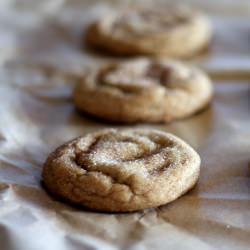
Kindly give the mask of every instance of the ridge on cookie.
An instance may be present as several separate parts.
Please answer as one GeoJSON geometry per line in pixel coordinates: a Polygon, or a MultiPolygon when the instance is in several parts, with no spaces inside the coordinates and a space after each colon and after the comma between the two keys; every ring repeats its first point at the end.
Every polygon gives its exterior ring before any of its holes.
{"type": "Polygon", "coordinates": [[[77,138],[63,145],[50,154],[44,165],[43,174],[43,181],[48,190],[52,193],[72,203],[77,204],[95,210],[117,212],[126,212],[155,207],[168,203],[176,199],[193,187],[198,179],[200,168],[200,156],[186,143],[172,134],[150,129],[125,129],[121,130],[113,129],[106,129],[77,138]]]}
{"type": "Polygon", "coordinates": [[[111,121],[127,123],[140,122],[167,122],[186,117],[191,115],[205,107],[210,101],[212,97],[213,89],[212,85],[208,77],[200,70],[195,67],[173,60],[165,59],[157,59],[139,58],[141,59],[126,60],[120,63],[108,63],[103,66],[98,66],[91,69],[76,86],[74,93],[74,101],[76,106],[79,110],[96,117],[111,121]]]}
{"type": "Polygon", "coordinates": [[[91,24],[88,29],[86,35],[86,42],[90,47],[102,49],[110,53],[123,56],[130,55],[156,55],[180,58],[190,57],[207,47],[211,39],[212,33],[210,22],[204,15],[190,7],[179,5],[169,5],[159,8],[151,7],[147,7],[123,10],[117,10],[91,24]]]}

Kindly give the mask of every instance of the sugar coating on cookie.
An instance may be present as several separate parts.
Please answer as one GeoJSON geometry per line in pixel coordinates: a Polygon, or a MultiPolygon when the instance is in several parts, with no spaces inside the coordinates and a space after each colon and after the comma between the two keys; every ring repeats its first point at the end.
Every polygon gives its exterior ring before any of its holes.
{"type": "Polygon", "coordinates": [[[171,5],[171,6],[159,8],[138,8],[126,10],[116,10],[108,15],[93,23],[89,28],[86,35],[86,40],[89,45],[107,50],[112,53],[122,55],[162,55],[174,57],[184,57],[191,56],[203,48],[207,46],[211,38],[211,27],[210,23],[204,15],[193,9],[182,5],[171,5]]]}
{"type": "Polygon", "coordinates": [[[119,122],[167,122],[189,116],[206,106],[211,100],[213,90],[212,85],[208,77],[201,71],[196,68],[173,60],[153,59],[140,58],[140,59],[129,60],[121,63],[112,63],[92,68],[77,85],[74,92],[74,103],[78,109],[94,116],[107,120],[119,122]]]}
{"type": "Polygon", "coordinates": [[[95,210],[119,212],[134,211],[147,208],[156,207],[165,204],[174,200],[194,186],[198,179],[200,168],[200,158],[196,152],[185,142],[173,135],[155,130],[139,129],[127,129],[123,130],[109,129],[86,135],[75,139],[63,145],[50,154],[43,168],[43,179],[44,183],[50,192],[59,196],[73,203],[81,205],[95,210]]]}

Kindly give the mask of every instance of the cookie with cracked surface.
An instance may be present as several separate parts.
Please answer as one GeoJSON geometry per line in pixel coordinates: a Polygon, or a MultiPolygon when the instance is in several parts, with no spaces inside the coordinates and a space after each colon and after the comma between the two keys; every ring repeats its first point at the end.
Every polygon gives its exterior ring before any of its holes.
{"type": "Polygon", "coordinates": [[[153,59],[140,58],[140,59],[129,60],[121,63],[112,63],[97,67],[91,69],[76,86],[74,93],[74,102],[77,108],[84,112],[103,119],[111,121],[128,123],[131,122],[167,122],[189,116],[203,108],[210,102],[212,95],[212,84],[206,75],[201,71],[196,68],[173,60],[153,59]]]}
{"type": "Polygon", "coordinates": [[[204,15],[193,9],[186,6],[179,5],[175,6],[171,5],[166,8],[140,8],[125,10],[117,10],[91,24],[86,33],[86,40],[87,44],[93,47],[103,49],[113,54],[122,55],[156,55],[181,58],[185,57],[189,57],[206,47],[211,39],[211,26],[209,21],[204,15]]]}
{"type": "Polygon", "coordinates": [[[171,134],[155,130],[139,129],[126,129],[122,130],[110,129],[106,129],[77,138],[63,145],[50,154],[44,166],[43,173],[43,180],[49,191],[73,203],[87,207],[94,210],[118,212],[125,212],[138,210],[155,207],[168,203],[176,199],[194,186],[198,179],[200,168],[200,157],[188,144],[171,134]]]}

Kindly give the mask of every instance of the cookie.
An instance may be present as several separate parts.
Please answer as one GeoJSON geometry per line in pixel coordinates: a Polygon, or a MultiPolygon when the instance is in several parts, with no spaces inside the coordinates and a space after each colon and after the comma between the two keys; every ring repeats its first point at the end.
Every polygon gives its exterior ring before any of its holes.
{"type": "Polygon", "coordinates": [[[118,122],[167,122],[191,115],[206,106],[212,98],[212,84],[206,75],[195,67],[188,66],[174,60],[150,59],[142,58],[120,63],[112,63],[102,66],[96,67],[91,69],[76,86],[74,93],[74,100],[76,107],[80,110],[92,115],[106,120],[118,122]]]}
{"type": "Polygon", "coordinates": [[[117,10],[91,24],[86,33],[86,43],[90,46],[108,51],[110,53],[123,56],[130,55],[156,55],[181,58],[185,57],[189,57],[208,46],[211,36],[211,25],[205,16],[191,8],[180,6],[171,6],[163,8],[141,8],[126,10],[117,10]]]}
{"type": "Polygon", "coordinates": [[[114,129],[108,129],[86,135],[75,139],[67,143],[55,150],[48,158],[44,166],[43,173],[43,181],[49,191],[73,203],[95,210],[103,211],[122,212],[134,211],[149,208],[156,207],[173,201],[193,187],[197,181],[200,169],[200,158],[196,152],[185,142],[173,135],[155,130],[133,129],[118,130],[114,129]]]}

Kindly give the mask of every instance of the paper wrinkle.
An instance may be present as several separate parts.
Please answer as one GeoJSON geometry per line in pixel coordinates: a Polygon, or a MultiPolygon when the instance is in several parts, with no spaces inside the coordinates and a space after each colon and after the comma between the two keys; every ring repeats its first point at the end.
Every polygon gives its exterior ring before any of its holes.
{"type": "MultiPolygon", "coordinates": [[[[250,175],[247,166],[250,159],[250,87],[249,82],[230,81],[216,82],[214,100],[211,106],[190,118],[164,125],[138,124],[133,126],[104,123],[84,116],[76,111],[72,102],[72,92],[74,85],[88,68],[95,64],[103,63],[107,60],[118,60],[112,57],[91,52],[83,48],[83,32],[90,21],[110,11],[110,6],[104,3],[93,3],[87,7],[77,1],[47,1],[37,2],[25,0],[20,2],[8,1],[0,4],[0,118],[0,244],[2,250],[28,250],[129,249],[134,250],[151,249],[249,249],[250,241],[250,175]],[[108,127],[124,128],[131,127],[154,128],[173,133],[190,143],[199,153],[202,159],[201,174],[198,184],[193,190],[176,201],[168,205],[135,213],[115,214],[96,213],[68,205],[48,195],[41,185],[41,177],[42,165],[49,153],[59,145],[77,136],[108,127]]],[[[208,55],[194,61],[209,72],[228,72],[236,70],[250,71],[249,42],[249,16],[225,16],[212,13],[215,35],[208,55]]]]}

